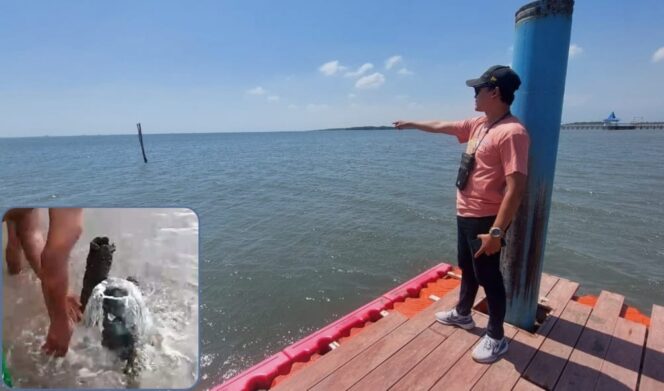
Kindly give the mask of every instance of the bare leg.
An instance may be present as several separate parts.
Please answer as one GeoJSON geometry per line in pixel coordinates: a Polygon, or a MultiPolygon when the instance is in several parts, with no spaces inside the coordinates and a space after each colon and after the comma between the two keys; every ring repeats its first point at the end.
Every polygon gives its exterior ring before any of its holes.
{"type": "Polygon", "coordinates": [[[22,267],[23,251],[16,230],[16,222],[9,220],[7,222],[8,239],[5,257],[9,274],[14,275],[20,273],[22,267]]]}
{"type": "Polygon", "coordinates": [[[70,253],[82,232],[82,209],[74,208],[51,208],[49,211],[50,225],[47,240],[41,257],[42,273],[42,288],[51,323],[49,329],[46,342],[42,348],[47,354],[54,354],[58,356],[64,356],[67,352],[73,329],[73,320],[70,313],[72,310],[71,301],[68,297],[68,263],[70,253]]]}
{"type": "Polygon", "coordinates": [[[26,258],[34,271],[39,278],[41,278],[41,255],[45,245],[43,236],[39,227],[39,215],[37,209],[30,209],[23,213],[16,223],[16,231],[26,258]]]}

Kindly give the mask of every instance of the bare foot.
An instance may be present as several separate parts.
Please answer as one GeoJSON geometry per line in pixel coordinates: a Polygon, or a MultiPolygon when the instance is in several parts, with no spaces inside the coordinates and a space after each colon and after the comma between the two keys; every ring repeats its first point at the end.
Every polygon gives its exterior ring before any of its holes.
{"type": "Polygon", "coordinates": [[[70,341],[74,328],[72,320],[68,317],[63,317],[56,321],[52,321],[49,327],[46,342],[42,347],[43,352],[48,355],[53,355],[57,357],[62,357],[67,353],[70,341]]]}

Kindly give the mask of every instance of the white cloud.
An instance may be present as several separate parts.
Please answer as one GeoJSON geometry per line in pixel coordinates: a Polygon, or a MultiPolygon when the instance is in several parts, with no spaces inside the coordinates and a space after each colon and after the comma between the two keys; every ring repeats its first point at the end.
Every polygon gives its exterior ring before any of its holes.
{"type": "Polygon", "coordinates": [[[348,72],[344,75],[347,77],[357,77],[362,75],[373,68],[373,64],[369,63],[365,63],[356,70],[357,71],[352,72],[348,72]]]}
{"type": "Polygon", "coordinates": [[[413,75],[413,72],[404,67],[405,68],[401,68],[398,72],[398,74],[403,75],[413,75]]]}
{"type": "Polygon", "coordinates": [[[394,67],[397,64],[402,61],[402,56],[398,55],[395,55],[386,60],[385,64],[385,68],[389,70],[390,69],[394,67]]]}
{"type": "Polygon", "coordinates": [[[298,106],[294,104],[289,104],[288,106],[288,110],[289,109],[293,110],[298,109],[298,106]]]}
{"type": "Polygon", "coordinates": [[[378,87],[385,83],[385,76],[377,72],[370,75],[362,77],[356,82],[355,87],[359,89],[377,88],[378,87]]]}
{"type": "Polygon", "coordinates": [[[334,60],[326,63],[320,66],[319,69],[320,72],[327,76],[331,76],[336,74],[338,72],[342,72],[347,69],[347,67],[340,65],[339,61],[338,60],[334,60]]]}
{"type": "Polygon", "coordinates": [[[357,96],[353,93],[349,93],[348,95],[348,99],[355,99],[356,97],[357,96]]]}
{"type": "Polygon", "coordinates": [[[267,91],[263,88],[261,86],[257,86],[257,87],[247,90],[246,93],[252,95],[263,95],[267,93],[267,91]]]}
{"type": "Polygon", "coordinates": [[[326,104],[309,104],[306,106],[306,110],[312,112],[318,112],[324,110],[325,110],[330,107],[326,104]]]}
{"type": "Polygon", "coordinates": [[[658,62],[664,60],[664,47],[661,47],[655,51],[652,57],[652,62],[658,62]]]}
{"type": "Polygon", "coordinates": [[[269,101],[275,102],[280,100],[280,97],[276,95],[270,95],[272,96],[268,96],[267,99],[269,101]]]}
{"type": "Polygon", "coordinates": [[[574,43],[570,45],[569,50],[569,56],[570,58],[574,58],[583,53],[583,48],[582,48],[576,44],[574,44],[574,43]]]}

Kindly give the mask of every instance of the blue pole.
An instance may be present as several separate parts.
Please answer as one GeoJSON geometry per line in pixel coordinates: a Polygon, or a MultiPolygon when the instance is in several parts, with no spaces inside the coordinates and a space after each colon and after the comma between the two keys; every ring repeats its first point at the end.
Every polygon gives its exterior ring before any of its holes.
{"type": "Polygon", "coordinates": [[[519,210],[507,234],[508,245],[503,251],[501,263],[507,294],[507,308],[506,321],[524,329],[533,330],[537,308],[539,288],[543,266],[544,251],[557,153],[572,20],[573,0],[539,0],[521,7],[516,13],[515,40],[512,67],[521,78],[522,84],[516,95],[512,110],[527,128],[531,141],[529,159],[528,186],[519,210]]]}

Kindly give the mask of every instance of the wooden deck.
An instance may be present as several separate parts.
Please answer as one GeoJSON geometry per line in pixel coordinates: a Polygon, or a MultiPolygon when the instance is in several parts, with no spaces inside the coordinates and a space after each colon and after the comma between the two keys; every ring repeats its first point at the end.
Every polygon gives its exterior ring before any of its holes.
{"type": "MultiPolygon", "coordinates": [[[[528,390],[545,389],[568,390],[664,390],[664,307],[654,305],[649,328],[620,317],[624,296],[603,291],[594,307],[584,305],[572,300],[579,284],[562,278],[544,274],[539,294],[552,310],[535,334],[505,324],[505,334],[510,343],[510,349],[502,359],[490,365],[477,363],[471,359],[471,350],[483,334],[487,323],[487,316],[480,312],[473,312],[477,327],[469,331],[440,324],[434,321],[434,313],[454,306],[458,296],[458,288],[410,319],[394,311],[340,346],[289,376],[274,389],[279,390],[471,390],[528,390]]],[[[485,298],[481,288],[476,303],[485,298]]]]}

